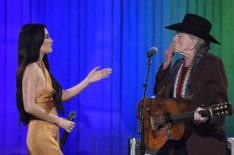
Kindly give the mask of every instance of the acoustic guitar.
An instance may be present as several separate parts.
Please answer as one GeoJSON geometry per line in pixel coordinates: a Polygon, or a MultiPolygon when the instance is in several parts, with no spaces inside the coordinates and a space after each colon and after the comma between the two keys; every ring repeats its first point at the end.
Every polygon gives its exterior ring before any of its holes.
{"type": "MultiPolygon", "coordinates": [[[[188,126],[184,123],[194,120],[194,111],[187,112],[188,108],[188,104],[185,100],[181,99],[166,99],[168,100],[157,98],[145,98],[144,115],[144,137],[145,143],[150,149],[154,150],[158,150],[164,146],[168,139],[175,140],[180,140],[184,136],[186,127],[188,126]]],[[[204,117],[208,117],[211,119],[214,117],[218,117],[232,114],[232,107],[230,103],[219,103],[206,108],[198,112],[204,117]]],[[[140,115],[140,111],[142,104],[143,100],[141,100],[138,105],[137,114],[139,120],[140,115]]]]}

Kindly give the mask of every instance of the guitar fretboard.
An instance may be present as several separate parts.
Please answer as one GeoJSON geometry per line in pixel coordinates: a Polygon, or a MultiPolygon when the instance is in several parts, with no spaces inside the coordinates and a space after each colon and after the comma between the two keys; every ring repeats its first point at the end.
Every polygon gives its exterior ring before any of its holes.
{"type": "MultiPolygon", "coordinates": [[[[187,122],[193,120],[194,118],[194,111],[190,112],[189,112],[173,115],[169,115],[165,117],[165,122],[168,123],[166,122],[174,124],[183,122],[187,122]]],[[[206,117],[210,116],[210,112],[209,111],[205,109],[206,110],[199,111],[199,113],[203,116],[201,117],[206,117]]]]}

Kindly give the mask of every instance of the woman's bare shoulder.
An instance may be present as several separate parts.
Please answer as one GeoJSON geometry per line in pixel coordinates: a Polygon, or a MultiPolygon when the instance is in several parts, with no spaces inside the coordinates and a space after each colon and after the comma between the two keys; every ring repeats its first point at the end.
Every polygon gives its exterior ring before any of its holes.
{"type": "Polygon", "coordinates": [[[36,63],[32,63],[28,65],[27,66],[25,70],[25,74],[32,76],[34,75],[38,75],[39,72],[38,72],[40,68],[39,67],[36,63]]]}

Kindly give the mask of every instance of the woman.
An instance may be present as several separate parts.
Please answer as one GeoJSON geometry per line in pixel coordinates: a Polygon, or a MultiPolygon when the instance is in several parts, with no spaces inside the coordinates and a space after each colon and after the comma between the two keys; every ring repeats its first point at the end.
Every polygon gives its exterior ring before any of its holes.
{"type": "Polygon", "coordinates": [[[51,74],[49,69],[49,65],[47,55],[52,52],[52,46],[53,40],[49,36],[48,32],[44,24],[28,24],[23,26],[19,34],[18,49],[18,59],[17,82],[17,105],[20,115],[20,119],[24,124],[28,125],[27,144],[29,154],[36,155],[49,155],[47,154],[60,155],[62,153],[59,147],[59,138],[58,140],[59,126],[69,132],[74,128],[74,122],[68,120],[58,116],[57,111],[63,112],[63,107],[62,102],[70,99],[78,94],[91,83],[107,77],[113,71],[109,68],[98,71],[99,67],[95,67],[82,82],[67,90],[63,90],[59,84],[51,74]]]}
{"type": "Polygon", "coordinates": [[[154,94],[163,96],[166,98],[182,98],[188,101],[189,107],[189,111],[196,111],[194,115],[194,121],[190,125],[192,132],[186,137],[178,141],[173,141],[169,140],[165,146],[160,150],[158,154],[168,154],[169,152],[173,152],[173,154],[182,155],[188,154],[191,155],[205,155],[209,154],[216,155],[227,155],[226,138],[224,128],[224,117],[212,119],[207,117],[203,117],[197,112],[208,106],[228,100],[227,93],[227,81],[222,61],[217,57],[208,53],[210,46],[210,42],[220,44],[216,39],[209,34],[212,26],[210,22],[204,18],[193,14],[186,14],[182,23],[176,23],[165,28],[177,31],[170,46],[165,53],[165,59],[156,76],[156,83],[154,89],[154,94]],[[182,55],[182,59],[180,59],[173,64],[174,53],[178,53],[182,55]]]}

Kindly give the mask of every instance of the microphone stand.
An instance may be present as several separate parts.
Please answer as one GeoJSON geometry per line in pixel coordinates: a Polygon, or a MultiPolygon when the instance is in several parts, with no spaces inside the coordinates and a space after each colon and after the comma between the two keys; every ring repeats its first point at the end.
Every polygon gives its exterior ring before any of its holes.
{"type": "Polygon", "coordinates": [[[146,93],[148,85],[148,81],[149,71],[150,66],[152,63],[152,59],[151,61],[152,56],[148,56],[148,64],[147,62],[148,67],[147,68],[146,81],[143,85],[144,89],[144,94],[142,103],[140,113],[140,118],[138,126],[138,133],[142,134],[141,135],[140,151],[140,155],[144,155],[145,153],[145,149],[144,134],[144,111],[145,103],[146,93]]]}

